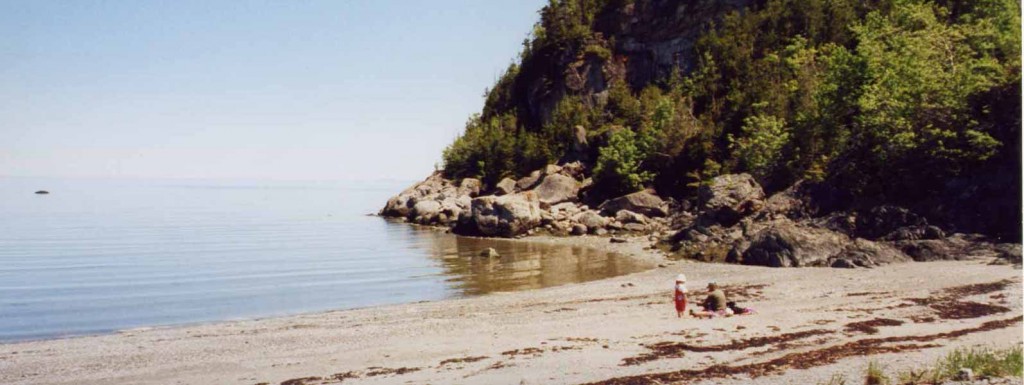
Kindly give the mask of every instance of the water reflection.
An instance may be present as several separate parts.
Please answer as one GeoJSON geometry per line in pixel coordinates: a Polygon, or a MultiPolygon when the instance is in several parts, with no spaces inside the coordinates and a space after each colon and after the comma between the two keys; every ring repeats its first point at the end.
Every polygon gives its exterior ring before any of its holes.
{"type": "Polygon", "coordinates": [[[393,223],[389,226],[405,228],[401,237],[416,238],[416,242],[408,242],[425,253],[427,257],[437,262],[448,286],[458,295],[468,296],[505,291],[527,290],[595,280],[646,270],[649,266],[617,253],[610,253],[586,247],[567,245],[556,245],[496,239],[485,239],[456,236],[432,229],[417,227],[400,223],[393,223]],[[479,257],[480,252],[492,246],[501,255],[497,258],[479,257]]]}

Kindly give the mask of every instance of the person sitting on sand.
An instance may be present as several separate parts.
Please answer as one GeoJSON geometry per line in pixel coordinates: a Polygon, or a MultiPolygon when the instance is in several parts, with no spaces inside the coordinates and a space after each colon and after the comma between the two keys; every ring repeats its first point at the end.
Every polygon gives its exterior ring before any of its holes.
{"type": "Polygon", "coordinates": [[[691,315],[698,318],[710,318],[718,316],[731,316],[733,311],[726,306],[727,302],[725,294],[718,286],[716,282],[710,282],[707,287],[709,293],[707,297],[701,305],[703,309],[702,311],[698,312],[691,310],[691,315]]]}
{"type": "Polygon", "coordinates": [[[687,290],[685,284],[686,282],[686,278],[684,274],[680,274],[676,276],[674,292],[674,302],[677,313],[677,317],[682,317],[685,313],[687,301],[686,294],[687,296],[687,290]]]}

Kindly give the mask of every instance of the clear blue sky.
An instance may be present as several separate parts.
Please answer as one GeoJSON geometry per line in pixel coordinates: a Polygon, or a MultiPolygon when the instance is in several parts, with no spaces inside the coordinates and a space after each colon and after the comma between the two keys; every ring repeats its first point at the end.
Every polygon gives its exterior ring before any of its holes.
{"type": "Polygon", "coordinates": [[[468,116],[482,107],[482,95],[517,54],[544,1],[417,0],[245,1],[52,1],[21,0],[0,3],[0,176],[41,176],[282,179],[286,180],[419,179],[431,172],[443,148],[460,132],[468,116]]]}

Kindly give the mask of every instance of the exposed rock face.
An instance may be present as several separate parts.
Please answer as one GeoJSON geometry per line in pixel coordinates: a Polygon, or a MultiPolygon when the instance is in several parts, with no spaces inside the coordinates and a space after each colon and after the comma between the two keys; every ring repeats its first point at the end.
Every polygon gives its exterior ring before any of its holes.
{"type": "Polygon", "coordinates": [[[620,210],[626,210],[652,217],[665,217],[668,213],[668,208],[666,203],[659,197],[645,191],[630,194],[607,201],[601,204],[599,208],[605,213],[609,215],[616,215],[620,210]]]}
{"type": "Polygon", "coordinates": [[[510,178],[503,178],[495,187],[495,195],[505,195],[514,193],[516,190],[516,181],[510,178]]]}
{"type": "Polygon", "coordinates": [[[396,196],[391,198],[382,210],[381,215],[392,217],[400,217],[405,218],[409,216],[413,208],[418,201],[427,196],[439,193],[443,190],[450,190],[454,191],[454,186],[448,181],[442,177],[440,173],[434,173],[423,181],[416,184],[405,190],[396,196]]]}
{"type": "Polygon", "coordinates": [[[807,218],[806,204],[793,189],[781,192],[765,201],[762,188],[747,175],[721,175],[702,192],[704,212],[689,226],[680,231],[675,237],[679,249],[700,259],[779,267],[827,266],[852,268],[857,267],[871,267],[909,259],[898,247],[857,237],[857,216],[841,212],[818,218],[807,218]]]}
{"type": "Polygon", "coordinates": [[[842,252],[830,258],[831,262],[828,264],[833,267],[872,267],[897,262],[909,261],[908,257],[898,250],[886,244],[871,241],[861,238],[857,238],[842,252]]]}
{"type": "Polygon", "coordinates": [[[844,251],[849,241],[845,236],[826,230],[814,228],[802,227],[788,220],[781,220],[770,225],[752,236],[749,247],[742,253],[742,262],[746,264],[781,267],[822,266],[827,262],[828,258],[844,251]]]}
{"type": "Polygon", "coordinates": [[[490,196],[479,197],[472,200],[470,222],[479,233],[488,236],[512,237],[523,234],[541,223],[541,211],[538,196],[531,191],[498,197],[490,196]]]}
{"type": "Polygon", "coordinates": [[[418,224],[452,226],[457,233],[488,236],[511,237],[533,233],[539,226],[556,235],[651,233],[650,239],[674,243],[673,250],[688,257],[707,261],[728,262],[779,267],[827,266],[849,268],[872,267],[894,262],[989,258],[999,263],[1021,263],[1020,244],[995,244],[982,236],[958,234],[947,235],[941,228],[929,225],[925,219],[904,208],[892,206],[880,206],[864,211],[835,211],[819,216],[821,208],[810,196],[815,192],[797,185],[766,199],[760,186],[747,174],[721,175],[700,191],[702,199],[699,215],[678,211],[668,218],[669,205],[651,192],[636,192],[604,202],[597,211],[578,201],[581,188],[577,178],[586,175],[586,166],[578,161],[559,166],[550,165],[517,182],[507,178],[498,183],[491,195],[471,198],[483,188],[477,179],[464,179],[456,183],[435,174],[390,199],[381,211],[382,215],[399,217],[418,224]],[[665,237],[659,232],[668,228],[680,229],[674,236],[665,237]],[[516,193],[519,185],[533,185],[533,189],[516,193]]]}
{"type": "Polygon", "coordinates": [[[731,174],[715,177],[708,185],[702,186],[699,190],[699,196],[702,203],[701,208],[705,215],[720,223],[734,223],[743,217],[759,210],[764,207],[765,193],[759,184],[748,174],[731,174]]]}
{"type": "Polygon", "coordinates": [[[451,225],[458,221],[461,216],[469,210],[471,201],[471,194],[476,194],[481,186],[479,180],[468,178],[463,180],[457,188],[452,182],[443,178],[439,173],[435,173],[423,181],[416,184],[389,200],[380,213],[382,216],[403,218],[415,223],[427,225],[451,225]]]}
{"type": "Polygon", "coordinates": [[[859,235],[869,238],[878,238],[883,237],[902,228],[908,228],[907,231],[913,231],[913,228],[927,226],[927,221],[923,218],[902,207],[890,206],[879,206],[857,216],[856,228],[859,235]]]}
{"type": "Polygon", "coordinates": [[[595,41],[594,43],[614,50],[615,56],[607,60],[585,54],[582,47],[576,52],[561,52],[556,49],[547,49],[520,64],[523,71],[533,74],[515,87],[508,103],[514,105],[522,111],[521,120],[526,125],[539,127],[550,117],[561,99],[569,94],[579,95],[597,104],[608,99],[608,86],[619,80],[626,80],[635,90],[659,79],[666,79],[676,70],[693,68],[698,58],[691,54],[696,41],[706,29],[708,24],[730,11],[741,9],[754,2],[747,0],[693,0],[683,1],[639,0],[618,11],[602,13],[594,23],[594,31],[606,37],[614,37],[614,47],[611,41],[595,41]]]}
{"type": "Polygon", "coordinates": [[[579,185],[577,181],[570,177],[559,174],[551,174],[544,177],[543,181],[534,189],[542,206],[546,207],[563,202],[574,201],[577,199],[577,195],[579,191],[579,185]]]}

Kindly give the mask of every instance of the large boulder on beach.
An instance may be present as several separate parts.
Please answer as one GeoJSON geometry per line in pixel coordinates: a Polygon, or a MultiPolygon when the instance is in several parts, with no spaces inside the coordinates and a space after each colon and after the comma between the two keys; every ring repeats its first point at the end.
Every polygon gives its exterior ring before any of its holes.
{"type": "Polygon", "coordinates": [[[485,196],[472,199],[470,220],[476,231],[485,236],[515,237],[541,224],[541,212],[539,199],[535,193],[529,191],[521,193],[507,195],[498,197],[494,196],[485,196]]]}
{"type": "Polygon", "coordinates": [[[701,203],[701,208],[705,217],[727,225],[735,223],[743,217],[760,209],[764,206],[765,193],[762,188],[751,175],[743,173],[723,175],[713,178],[710,183],[701,186],[698,192],[701,203]]]}
{"type": "Polygon", "coordinates": [[[618,215],[618,211],[625,210],[651,217],[663,217],[668,215],[668,208],[666,203],[658,196],[645,191],[640,191],[609,200],[603,203],[598,207],[606,214],[612,216],[618,215]]]}
{"type": "Polygon", "coordinates": [[[543,181],[534,189],[542,206],[547,207],[563,202],[574,201],[577,199],[577,195],[579,191],[579,183],[573,178],[560,174],[551,174],[544,177],[543,181]]]}
{"type": "Polygon", "coordinates": [[[797,223],[785,218],[758,225],[749,238],[738,243],[740,247],[730,252],[735,255],[741,255],[741,263],[774,267],[796,267],[819,266],[846,267],[872,267],[897,262],[910,261],[909,257],[893,246],[860,238],[853,239],[842,233],[804,223],[797,223]]]}
{"type": "Polygon", "coordinates": [[[850,242],[847,236],[829,230],[799,225],[788,220],[779,220],[768,225],[750,237],[749,245],[742,253],[742,263],[750,265],[757,265],[773,267],[788,267],[823,266],[827,264],[830,257],[837,255],[845,250],[850,242]]]}
{"type": "Polygon", "coordinates": [[[843,251],[836,255],[831,257],[828,265],[834,267],[872,267],[897,262],[904,262],[911,259],[897,249],[887,244],[875,242],[861,238],[855,238],[843,251]]]}

